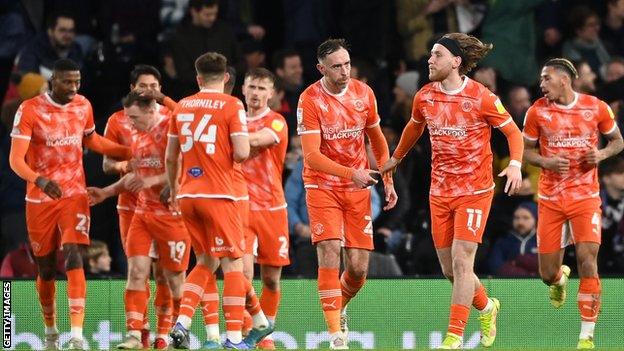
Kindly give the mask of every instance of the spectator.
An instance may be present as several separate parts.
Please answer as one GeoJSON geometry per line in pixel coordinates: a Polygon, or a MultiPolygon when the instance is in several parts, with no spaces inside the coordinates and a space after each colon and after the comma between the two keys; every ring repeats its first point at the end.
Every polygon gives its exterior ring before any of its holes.
{"type": "Polygon", "coordinates": [[[287,121],[289,134],[292,136],[297,131],[297,123],[296,112],[299,96],[302,92],[304,87],[303,74],[303,69],[301,57],[297,51],[288,49],[275,52],[273,60],[273,67],[276,74],[280,79],[285,92],[285,97],[281,105],[285,103],[289,106],[283,108],[290,112],[284,115],[287,121]]]}
{"type": "Polygon", "coordinates": [[[473,74],[473,79],[487,87],[492,93],[497,94],[498,91],[497,86],[497,73],[495,69],[491,67],[483,66],[475,70],[473,74]]]}
{"type": "Polygon", "coordinates": [[[109,276],[111,269],[111,263],[112,259],[109,252],[107,244],[105,242],[97,240],[92,240],[91,243],[87,249],[85,258],[86,270],[87,277],[92,278],[100,278],[109,276]]]}
{"type": "MultiPolygon", "coordinates": [[[[610,56],[606,50],[599,36],[600,26],[600,20],[597,14],[592,10],[585,6],[577,6],[570,11],[569,21],[572,31],[572,38],[564,42],[562,50],[563,56],[571,60],[578,61],[582,60],[588,63],[592,71],[596,72],[600,72],[601,68],[609,62],[610,56]]],[[[576,69],[580,72],[578,65],[576,69]]]]}
{"type": "Polygon", "coordinates": [[[217,19],[219,9],[218,0],[190,0],[189,7],[191,18],[190,23],[181,23],[177,28],[169,43],[164,56],[164,69],[167,75],[172,81],[172,97],[177,100],[197,92],[196,72],[193,64],[197,57],[206,52],[211,51],[219,52],[227,58],[228,64],[237,67],[239,63],[240,55],[238,45],[233,31],[226,22],[217,19]]]}
{"type": "Polygon", "coordinates": [[[602,205],[602,235],[606,242],[615,235],[619,224],[622,220],[624,216],[624,160],[620,157],[613,157],[600,164],[600,178],[602,185],[600,194],[602,205]]]}
{"type": "Polygon", "coordinates": [[[607,84],[618,80],[624,77],[624,58],[622,57],[616,56],[611,58],[611,61],[607,64],[605,72],[605,78],[604,80],[607,84]]]}
{"type": "Polygon", "coordinates": [[[584,61],[578,61],[573,63],[578,72],[578,76],[573,82],[573,87],[576,92],[587,94],[594,94],[596,91],[596,80],[597,76],[588,62],[584,61]]]}
{"type": "Polygon", "coordinates": [[[496,241],[490,254],[489,261],[490,272],[502,276],[536,276],[538,272],[537,243],[536,231],[537,215],[537,205],[533,202],[522,202],[514,212],[513,223],[513,229],[505,236],[496,241]]]}
{"type": "Polygon", "coordinates": [[[505,105],[508,111],[518,125],[521,126],[523,125],[524,116],[526,112],[531,105],[531,98],[529,92],[527,88],[523,86],[513,86],[509,91],[507,95],[507,104],[505,105]]]}
{"type": "Polygon", "coordinates": [[[601,27],[600,36],[602,39],[607,51],[612,55],[624,56],[624,0],[607,0],[606,2],[607,12],[605,17],[603,26],[601,27]]]}
{"type": "Polygon", "coordinates": [[[393,89],[394,101],[391,107],[391,116],[390,127],[397,131],[402,131],[405,125],[411,117],[412,104],[414,96],[417,92],[420,78],[420,74],[416,71],[408,71],[404,73],[401,73],[397,78],[393,89]]]}
{"type": "MultiPolygon", "coordinates": [[[[0,278],[35,278],[37,275],[37,270],[31,245],[28,243],[23,243],[16,249],[8,253],[6,257],[4,257],[0,270],[0,278]]],[[[64,257],[60,248],[56,253],[56,266],[57,276],[65,273],[64,257]]]]}
{"type": "Polygon", "coordinates": [[[29,40],[33,33],[33,29],[30,24],[25,15],[25,11],[20,1],[15,1],[8,5],[4,1],[0,13],[0,101],[4,101],[4,97],[9,81],[10,75],[15,57],[22,48],[25,43],[29,40]]]}
{"type": "Polygon", "coordinates": [[[60,12],[51,16],[47,23],[47,31],[37,34],[20,52],[16,60],[17,70],[22,73],[32,72],[40,74],[48,81],[51,77],[54,62],[62,58],[68,58],[76,62],[82,67],[84,56],[80,47],[75,41],[75,23],[72,15],[60,12]]]}
{"type": "Polygon", "coordinates": [[[239,41],[251,39],[258,41],[261,41],[265,36],[266,32],[265,28],[259,25],[256,17],[257,9],[258,7],[263,5],[261,1],[255,0],[231,0],[223,1],[219,2],[222,9],[223,16],[221,17],[229,23],[233,29],[239,41]]]}

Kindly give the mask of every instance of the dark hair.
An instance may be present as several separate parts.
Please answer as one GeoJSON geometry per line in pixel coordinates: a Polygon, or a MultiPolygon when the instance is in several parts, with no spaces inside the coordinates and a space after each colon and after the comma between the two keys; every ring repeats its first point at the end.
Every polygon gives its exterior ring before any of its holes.
{"type": "Polygon", "coordinates": [[[135,86],[138,80],[141,75],[151,75],[155,77],[160,84],[162,78],[160,73],[157,68],[153,66],[144,64],[139,64],[134,67],[130,74],[130,83],[135,86]]]}
{"type": "Polygon", "coordinates": [[[593,10],[589,7],[585,5],[581,5],[574,7],[570,10],[568,18],[568,25],[571,31],[570,33],[572,36],[576,36],[576,31],[584,27],[587,20],[593,17],[599,18],[598,14],[593,10]]]}
{"type": "Polygon", "coordinates": [[[284,49],[277,51],[273,56],[273,60],[272,62],[274,70],[279,68],[282,69],[285,67],[285,62],[287,58],[296,56],[300,57],[300,55],[296,50],[292,49],[284,49]]]}
{"type": "Polygon", "coordinates": [[[211,7],[215,6],[219,4],[218,0],[190,0],[189,3],[189,8],[191,8],[199,12],[202,8],[207,7],[211,7]]]}
{"type": "Polygon", "coordinates": [[[322,60],[331,54],[341,49],[348,50],[348,45],[345,39],[329,39],[324,42],[320,44],[317,50],[317,59],[322,60]]]}
{"type": "Polygon", "coordinates": [[[75,22],[75,17],[72,13],[62,11],[58,11],[51,14],[46,20],[46,28],[49,29],[53,29],[56,27],[59,18],[66,18],[70,19],[75,22]]]}
{"type": "Polygon", "coordinates": [[[359,78],[358,79],[362,80],[366,78],[369,83],[374,80],[375,76],[375,72],[374,68],[370,63],[363,59],[357,58],[351,58],[351,67],[357,69],[359,78]]]}
{"type": "Polygon", "coordinates": [[[616,173],[624,173],[624,159],[620,156],[616,156],[608,159],[600,163],[599,170],[601,177],[610,175],[616,173]]]}
{"type": "Polygon", "coordinates": [[[227,72],[229,76],[229,80],[225,83],[224,90],[225,93],[231,93],[236,83],[236,78],[237,74],[236,69],[232,66],[228,65],[226,69],[227,72]]]}
{"type": "Polygon", "coordinates": [[[481,59],[487,55],[493,48],[493,44],[485,44],[477,38],[473,36],[462,33],[450,33],[443,36],[445,38],[453,39],[460,47],[463,53],[463,58],[459,68],[459,73],[462,75],[469,73],[478,63],[481,59]]]}
{"type": "Polygon", "coordinates": [[[268,79],[272,82],[271,83],[275,84],[275,75],[270,71],[268,69],[259,67],[260,68],[254,68],[249,70],[245,75],[245,80],[249,77],[253,78],[254,79],[268,79]]]}
{"type": "MultiPolygon", "coordinates": [[[[547,61],[544,65],[544,67],[553,67],[566,74],[573,80],[578,78],[578,72],[574,64],[570,60],[563,58],[554,58],[547,61]]],[[[578,63],[582,64],[583,62],[578,63]]]]}
{"type": "Polygon", "coordinates": [[[53,70],[54,72],[71,71],[79,71],[80,69],[79,65],[74,61],[70,59],[60,59],[54,62],[53,70]]]}
{"type": "Polygon", "coordinates": [[[195,67],[197,74],[202,76],[206,80],[210,81],[222,78],[227,70],[227,60],[225,56],[216,52],[208,52],[198,57],[195,62],[195,67]]]}
{"type": "Polygon", "coordinates": [[[153,99],[144,95],[140,92],[133,90],[128,93],[122,100],[123,107],[128,108],[136,104],[139,107],[143,109],[146,108],[151,107],[154,101],[153,99]]]}

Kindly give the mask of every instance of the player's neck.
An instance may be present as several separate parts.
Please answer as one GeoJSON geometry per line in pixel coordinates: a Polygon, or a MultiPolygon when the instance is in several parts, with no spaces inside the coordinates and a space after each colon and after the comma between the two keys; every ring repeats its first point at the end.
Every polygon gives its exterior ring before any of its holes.
{"type": "Polygon", "coordinates": [[[199,86],[199,87],[201,91],[205,90],[223,92],[224,90],[224,83],[222,82],[217,82],[213,83],[207,83],[199,86]]]}
{"type": "Polygon", "coordinates": [[[560,105],[566,106],[569,105],[574,102],[576,93],[571,89],[566,89],[563,93],[555,102],[560,105]]]}
{"type": "Polygon", "coordinates": [[[449,91],[454,91],[458,89],[462,86],[463,82],[463,77],[458,74],[459,73],[451,72],[447,77],[440,82],[444,90],[449,91]]]}
{"type": "Polygon", "coordinates": [[[348,85],[349,81],[348,80],[346,86],[341,86],[337,84],[330,82],[328,79],[322,78],[322,83],[326,90],[335,95],[340,94],[345,91],[345,90],[348,85]]]}
{"type": "Polygon", "coordinates": [[[252,118],[262,114],[266,112],[268,108],[268,105],[263,106],[258,108],[254,108],[248,107],[247,112],[247,116],[252,118]]]}
{"type": "Polygon", "coordinates": [[[51,91],[47,93],[53,102],[59,105],[63,105],[67,104],[72,101],[64,101],[57,96],[55,95],[53,91],[51,91]]]}

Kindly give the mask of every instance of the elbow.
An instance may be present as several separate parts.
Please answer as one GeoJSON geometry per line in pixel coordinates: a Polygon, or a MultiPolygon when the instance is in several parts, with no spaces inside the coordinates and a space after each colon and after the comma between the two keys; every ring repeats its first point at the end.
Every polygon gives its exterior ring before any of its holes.
{"type": "Polygon", "coordinates": [[[234,162],[238,163],[242,163],[243,162],[249,157],[250,153],[250,149],[251,148],[247,147],[246,148],[242,148],[239,150],[235,150],[233,154],[233,158],[234,162]]]}

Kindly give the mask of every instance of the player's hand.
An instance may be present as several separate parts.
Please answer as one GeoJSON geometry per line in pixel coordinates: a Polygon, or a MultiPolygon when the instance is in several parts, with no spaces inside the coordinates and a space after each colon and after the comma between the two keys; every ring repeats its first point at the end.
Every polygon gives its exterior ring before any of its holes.
{"type": "Polygon", "coordinates": [[[165,185],[160,192],[159,197],[160,202],[164,205],[167,206],[170,204],[171,190],[169,186],[170,185],[165,185]]]}
{"type": "Polygon", "coordinates": [[[570,160],[557,155],[547,158],[543,162],[543,168],[563,174],[569,171],[570,165],[570,160]]]}
{"type": "Polygon", "coordinates": [[[161,92],[153,89],[146,89],[148,90],[141,91],[141,96],[144,96],[154,100],[160,104],[162,104],[166,96],[161,92]]]}
{"type": "Polygon", "coordinates": [[[380,177],[380,173],[377,171],[369,169],[359,169],[354,171],[351,180],[360,188],[365,188],[377,184],[378,180],[373,177],[380,177]]]}
{"type": "Polygon", "coordinates": [[[401,162],[402,161],[393,157],[390,157],[390,158],[383,166],[380,172],[384,177],[390,174],[390,175],[396,172],[396,169],[401,162]]]}
{"type": "Polygon", "coordinates": [[[53,199],[59,199],[62,195],[62,191],[59,185],[54,181],[39,175],[35,181],[35,185],[41,189],[48,196],[53,199]]]}
{"type": "Polygon", "coordinates": [[[394,186],[392,182],[384,182],[384,188],[386,205],[383,208],[384,211],[388,211],[395,207],[397,203],[398,199],[398,196],[395,190],[394,186]]]}
{"type": "Polygon", "coordinates": [[[498,174],[499,177],[506,177],[507,179],[504,190],[508,195],[513,195],[517,193],[520,189],[522,185],[522,176],[520,167],[516,166],[508,165],[503,171],[498,174]]]}
{"type": "Polygon", "coordinates": [[[392,230],[386,227],[381,227],[376,230],[376,232],[377,234],[382,235],[387,238],[391,236],[392,232],[392,230]]]}
{"type": "Polygon", "coordinates": [[[93,206],[98,204],[102,202],[108,198],[108,197],[106,193],[103,189],[95,187],[87,187],[88,200],[89,206],[93,206]]]}
{"type": "Polygon", "coordinates": [[[143,179],[137,176],[136,173],[129,173],[122,178],[123,182],[123,187],[127,190],[133,192],[138,192],[144,188],[145,188],[145,185],[143,179]]]}
{"type": "Polygon", "coordinates": [[[132,166],[130,162],[128,161],[121,161],[114,164],[116,165],[114,166],[116,171],[121,174],[126,174],[132,171],[132,166]]]}
{"type": "Polygon", "coordinates": [[[177,194],[178,190],[176,186],[172,186],[174,187],[169,187],[170,189],[169,203],[169,207],[172,211],[176,212],[180,212],[179,204],[177,198],[177,194]]]}
{"type": "Polygon", "coordinates": [[[601,151],[595,148],[592,148],[586,153],[581,156],[581,162],[592,166],[597,166],[599,162],[600,162],[604,159],[601,151]]]}

